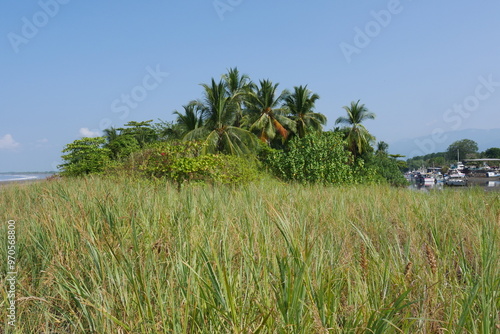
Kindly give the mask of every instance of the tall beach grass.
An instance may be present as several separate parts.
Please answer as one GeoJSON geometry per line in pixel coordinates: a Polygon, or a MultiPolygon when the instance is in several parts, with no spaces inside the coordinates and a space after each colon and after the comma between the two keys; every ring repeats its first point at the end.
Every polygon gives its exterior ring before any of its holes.
{"type": "MultiPolygon", "coordinates": [[[[291,185],[268,180],[237,188],[193,185],[177,190],[169,184],[126,178],[90,178],[66,179],[0,188],[2,255],[0,278],[5,283],[7,220],[15,219],[17,236],[17,320],[15,332],[20,333],[493,333],[500,330],[500,199],[498,194],[477,189],[424,193],[377,185],[338,187],[291,185]]],[[[7,318],[7,293],[3,288],[0,296],[0,324],[7,318]]]]}

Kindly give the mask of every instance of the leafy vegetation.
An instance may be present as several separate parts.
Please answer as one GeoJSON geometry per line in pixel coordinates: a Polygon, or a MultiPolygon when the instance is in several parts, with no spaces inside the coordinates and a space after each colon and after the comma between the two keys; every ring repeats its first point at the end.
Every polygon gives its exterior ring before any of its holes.
{"type": "Polygon", "coordinates": [[[499,159],[500,157],[500,148],[489,148],[484,152],[484,156],[487,158],[494,158],[499,159]]]}
{"type": "Polygon", "coordinates": [[[376,114],[370,112],[359,100],[355,102],[351,102],[350,106],[345,106],[343,107],[347,114],[347,116],[338,117],[335,123],[338,124],[344,125],[343,131],[345,132],[349,150],[355,156],[361,156],[365,153],[373,150],[371,144],[375,139],[368,131],[362,123],[367,120],[374,119],[376,114]]]}
{"type": "Polygon", "coordinates": [[[228,94],[226,84],[221,80],[218,84],[212,79],[211,85],[203,84],[204,92],[204,100],[198,104],[205,119],[204,125],[187,133],[184,138],[188,140],[203,140],[205,144],[204,149],[204,153],[218,153],[242,155],[251,153],[257,145],[256,138],[247,130],[234,125],[237,115],[237,105],[238,99],[234,96],[228,94]]]}
{"type": "MultiPolygon", "coordinates": [[[[20,333],[460,333],[492,333],[500,328],[500,267],[499,231],[497,225],[500,202],[495,194],[472,189],[461,192],[446,191],[423,194],[396,187],[406,184],[401,172],[405,167],[400,155],[390,154],[387,143],[377,142],[363,123],[376,117],[359,100],[344,108],[347,114],[336,121],[345,127],[325,132],[326,117],[314,109],[319,96],[303,86],[278,92],[278,84],[264,79],[257,85],[233,68],[219,80],[203,85],[203,98],[186,103],[174,122],[129,122],[122,128],[104,130],[104,137],[78,139],[64,147],[62,175],[73,176],[27,185],[15,185],[3,188],[0,210],[7,217],[15,217],[18,230],[17,329],[20,333]]],[[[408,161],[410,169],[413,162],[446,161],[445,153],[408,161]]],[[[0,314],[5,320],[7,307],[1,307],[0,314]]],[[[8,299],[3,293],[0,304],[7,305],[8,299]]],[[[7,236],[5,224],[0,227],[0,234],[7,236]]]]}
{"type": "MultiPolygon", "coordinates": [[[[255,166],[254,174],[261,173],[255,162],[259,157],[273,175],[283,180],[329,184],[337,184],[387,181],[393,185],[400,184],[394,181],[402,174],[399,170],[387,167],[392,163],[385,158],[377,164],[371,163],[378,158],[371,146],[375,139],[364,126],[364,122],[375,117],[359,100],[344,108],[348,117],[339,117],[336,122],[346,126],[341,129],[335,129],[334,133],[322,131],[327,121],[326,116],[315,111],[315,105],[320,96],[309,90],[306,85],[295,86],[292,91],[278,90],[279,84],[267,79],[256,84],[246,75],[239,72],[237,68],[232,68],[218,80],[212,79],[210,84],[202,84],[202,98],[188,102],[181,111],[173,111],[176,121],[155,123],[151,120],[140,122],[132,121],[119,128],[104,129],[105,142],[100,141],[96,147],[91,138],[81,139],[71,143],[72,147],[81,147],[83,142],[88,142],[95,147],[89,150],[87,160],[72,159],[68,156],[63,157],[66,162],[62,165],[63,175],[80,175],[99,172],[125,170],[138,172],[146,177],[163,178],[175,183],[179,187],[188,181],[213,182],[218,179],[217,174],[229,176],[225,180],[232,180],[232,172],[222,168],[233,168],[235,173],[244,173],[236,168],[237,155],[242,166],[255,166]],[[96,149],[99,154],[90,155],[91,151],[96,149]],[[373,166],[366,169],[368,160],[373,166]],[[141,163],[141,171],[134,167],[141,163]],[[193,147],[198,148],[193,156],[193,147]]],[[[383,149],[386,154],[388,147],[384,142],[383,149]]]]}
{"type": "Polygon", "coordinates": [[[446,151],[433,153],[422,156],[417,156],[407,160],[407,169],[414,170],[427,166],[432,167],[442,167],[446,170],[448,166],[456,164],[459,159],[489,158],[491,159],[500,158],[500,148],[491,147],[483,152],[479,152],[477,143],[475,141],[468,139],[461,139],[450,144],[446,151]]]}
{"type": "Polygon", "coordinates": [[[379,150],[376,155],[366,161],[366,169],[372,168],[375,173],[372,173],[377,181],[381,182],[386,181],[390,184],[394,186],[403,186],[408,185],[408,182],[400,171],[405,168],[400,161],[384,152],[379,150]]]}
{"type": "Polygon", "coordinates": [[[85,137],[74,141],[65,147],[62,152],[67,153],[62,156],[64,163],[58,167],[63,169],[61,174],[65,176],[76,176],[101,173],[106,169],[110,161],[111,150],[103,147],[105,141],[104,137],[90,138],[85,137]]]}
{"type": "Polygon", "coordinates": [[[137,155],[132,159],[133,165],[128,164],[126,167],[128,171],[135,167],[141,174],[157,179],[163,179],[174,182],[179,191],[183,183],[192,182],[200,182],[230,184],[234,185],[247,183],[256,178],[257,172],[256,168],[249,159],[238,156],[206,154],[202,154],[203,148],[203,144],[196,142],[184,141],[186,142],[160,142],[152,145],[146,150],[137,155]]]}
{"type": "Polygon", "coordinates": [[[256,134],[261,141],[265,143],[270,144],[277,135],[283,142],[288,138],[289,134],[296,130],[294,122],[286,114],[286,110],[282,104],[288,92],[284,91],[278,95],[276,91],[279,84],[274,84],[269,80],[260,80],[260,86],[253,85],[251,90],[245,103],[247,106],[243,122],[249,127],[249,130],[256,134]]]}
{"type": "Polygon", "coordinates": [[[476,154],[478,150],[478,146],[476,142],[472,140],[468,139],[463,139],[458,141],[453,142],[448,148],[446,152],[446,157],[450,160],[456,159],[456,161],[460,161],[460,159],[467,158],[475,158],[475,154],[476,154]]]}
{"type": "Polygon", "coordinates": [[[297,137],[291,140],[285,150],[264,150],[263,157],[264,164],[270,168],[273,174],[286,181],[295,181],[303,183],[338,184],[354,183],[356,180],[355,168],[353,168],[354,161],[350,152],[344,149],[346,144],[340,133],[326,132],[321,133],[313,133],[301,138],[297,137]]]}

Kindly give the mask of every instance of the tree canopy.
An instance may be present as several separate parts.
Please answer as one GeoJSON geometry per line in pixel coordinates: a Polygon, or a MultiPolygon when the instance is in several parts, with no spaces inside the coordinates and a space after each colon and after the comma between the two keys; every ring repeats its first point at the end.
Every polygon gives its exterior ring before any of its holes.
{"type": "Polygon", "coordinates": [[[335,123],[336,124],[344,125],[344,129],[349,149],[353,154],[355,156],[359,156],[371,149],[371,144],[375,139],[373,135],[371,135],[362,123],[367,120],[375,119],[375,114],[369,111],[364,104],[360,104],[360,100],[354,102],[353,100],[349,106],[345,106],[343,107],[347,114],[347,116],[338,117],[335,123]]]}
{"type": "Polygon", "coordinates": [[[110,168],[139,172],[154,178],[174,179],[179,187],[185,180],[204,179],[208,181],[248,179],[236,175],[249,175],[244,169],[234,167],[242,162],[241,158],[252,161],[248,166],[256,167],[255,161],[259,159],[271,173],[283,179],[303,182],[340,183],[374,180],[371,174],[381,172],[379,180],[386,178],[401,165],[394,157],[388,155],[386,142],[378,142],[376,158],[372,145],[376,140],[364,125],[365,121],[376,118],[358,99],[343,107],[347,115],[338,117],[336,123],[344,127],[326,132],[322,129],[327,123],[327,116],[315,110],[319,95],[310,90],[307,85],[296,85],[291,91],[279,88],[279,83],[266,79],[254,83],[248,75],[242,73],[236,68],[231,68],[217,80],[212,78],[209,83],[202,83],[202,98],[192,100],[173,112],[175,118],[172,122],[130,121],[120,128],[104,129],[104,137],[77,139],[63,150],[63,175],[79,175],[102,172],[110,168]],[[369,167],[372,172],[362,173],[365,161],[375,166],[373,161],[384,158],[377,168],[369,167]],[[239,156],[238,159],[223,157],[228,155],[239,156]],[[194,156],[192,147],[197,148],[194,156]]]}
{"type": "Polygon", "coordinates": [[[476,142],[472,140],[468,139],[464,139],[453,142],[449,147],[446,152],[446,157],[450,160],[456,159],[456,161],[460,161],[460,159],[469,158],[473,158],[478,151],[478,146],[476,142]]]}

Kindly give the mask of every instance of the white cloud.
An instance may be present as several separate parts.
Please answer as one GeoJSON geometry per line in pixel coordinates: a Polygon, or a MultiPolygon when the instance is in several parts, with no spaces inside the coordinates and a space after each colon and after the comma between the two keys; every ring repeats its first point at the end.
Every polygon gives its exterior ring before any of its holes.
{"type": "Polygon", "coordinates": [[[86,137],[99,137],[100,135],[101,134],[97,131],[91,131],[90,129],[86,128],[80,128],[79,132],[81,136],[86,137]]]}
{"type": "Polygon", "coordinates": [[[11,134],[7,134],[2,137],[0,137],[0,149],[12,150],[20,146],[20,144],[14,140],[14,139],[11,134]]]}

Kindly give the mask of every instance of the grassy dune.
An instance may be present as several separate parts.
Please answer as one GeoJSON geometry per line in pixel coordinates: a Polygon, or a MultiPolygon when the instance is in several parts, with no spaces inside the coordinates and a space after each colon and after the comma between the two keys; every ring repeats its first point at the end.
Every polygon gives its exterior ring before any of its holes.
{"type": "MultiPolygon", "coordinates": [[[[423,193],[380,186],[333,187],[290,185],[269,180],[239,188],[186,185],[179,193],[171,185],[126,179],[89,178],[76,180],[60,180],[0,188],[0,216],[3,222],[13,218],[17,224],[17,333],[400,333],[493,333],[500,330],[500,199],[498,193],[487,193],[480,189],[423,193]]],[[[7,294],[3,288],[0,297],[0,318],[6,319],[7,294]]],[[[6,279],[6,246],[2,246],[1,279],[6,279]]],[[[6,224],[1,225],[0,235],[7,236],[6,224]]]]}

